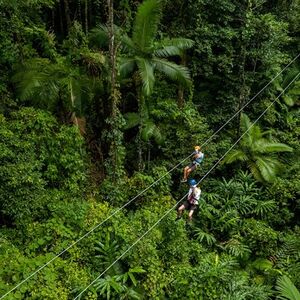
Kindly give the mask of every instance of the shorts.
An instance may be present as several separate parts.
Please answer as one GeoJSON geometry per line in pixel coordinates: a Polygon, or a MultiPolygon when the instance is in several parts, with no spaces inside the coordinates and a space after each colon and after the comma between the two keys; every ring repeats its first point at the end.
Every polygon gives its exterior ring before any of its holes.
{"type": "Polygon", "coordinates": [[[188,168],[192,170],[190,171],[194,171],[197,167],[199,164],[197,162],[193,162],[187,167],[190,167],[188,168]]]}
{"type": "Polygon", "coordinates": [[[183,204],[185,208],[185,209],[190,210],[196,210],[197,206],[198,205],[192,204],[186,200],[183,204]]]}

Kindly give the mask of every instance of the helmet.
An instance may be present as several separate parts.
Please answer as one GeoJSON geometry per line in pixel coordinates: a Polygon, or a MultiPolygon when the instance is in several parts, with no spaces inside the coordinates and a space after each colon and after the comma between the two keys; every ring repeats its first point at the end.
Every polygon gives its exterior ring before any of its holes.
{"type": "Polygon", "coordinates": [[[194,179],[189,179],[188,184],[191,186],[196,186],[197,184],[196,180],[194,179]]]}
{"type": "Polygon", "coordinates": [[[195,146],[194,149],[198,151],[202,149],[201,148],[200,146],[195,146]]]}

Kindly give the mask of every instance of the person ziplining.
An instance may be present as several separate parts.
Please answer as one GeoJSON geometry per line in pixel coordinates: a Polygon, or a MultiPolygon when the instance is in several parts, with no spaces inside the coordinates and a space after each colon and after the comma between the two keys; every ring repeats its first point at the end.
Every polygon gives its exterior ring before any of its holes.
{"type": "Polygon", "coordinates": [[[181,219],[183,211],[186,209],[189,210],[188,216],[188,220],[191,221],[192,220],[192,216],[194,212],[197,208],[198,206],[201,193],[201,191],[200,187],[197,187],[197,183],[195,179],[190,179],[188,182],[189,186],[190,186],[186,201],[178,208],[176,221],[180,219],[181,219]]]}
{"type": "Polygon", "coordinates": [[[181,182],[187,182],[187,179],[192,171],[193,171],[200,165],[204,158],[204,154],[205,153],[201,152],[201,147],[199,146],[195,146],[194,149],[195,150],[192,154],[193,156],[193,160],[189,165],[184,168],[183,178],[181,182]]]}

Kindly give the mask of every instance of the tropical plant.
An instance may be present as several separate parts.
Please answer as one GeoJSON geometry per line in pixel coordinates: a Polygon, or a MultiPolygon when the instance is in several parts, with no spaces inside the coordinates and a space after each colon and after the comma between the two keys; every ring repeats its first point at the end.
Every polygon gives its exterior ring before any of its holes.
{"type": "Polygon", "coordinates": [[[134,73],[134,82],[137,90],[137,94],[139,109],[139,122],[135,123],[139,126],[138,144],[139,142],[139,165],[141,166],[142,160],[142,147],[140,144],[140,140],[143,135],[147,140],[147,135],[155,137],[158,141],[159,132],[156,127],[147,117],[147,113],[145,105],[145,98],[152,93],[155,81],[155,72],[156,70],[164,74],[171,79],[180,82],[184,87],[191,83],[189,73],[186,67],[177,64],[167,59],[169,57],[182,55],[184,50],[192,47],[193,41],[182,38],[165,39],[159,40],[156,39],[158,28],[162,14],[161,15],[162,4],[160,0],[145,0],[139,7],[134,21],[132,37],[131,38],[126,35],[122,36],[122,43],[125,54],[121,57],[120,69],[121,77],[126,78],[130,74],[134,73]]]}
{"type": "Polygon", "coordinates": [[[104,242],[98,242],[96,247],[95,245],[95,250],[97,254],[96,257],[99,265],[103,267],[104,268],[108,268],[112,263],[113,265],[111,269],[109,270],[109,274],[116,274],[121,272],[122,268],[121,269],[121,265],[118,261],[114,264],[113,264],[117,256],[119,255],[119,248],[118,241],[113,239],[109,233],[107,233],[104,242]]]}
{"type": "Polygon", "coordinates": [[[114,300],[116,296],[120,299],[142,299],[143,297],[136,288],[138,286],[138,282],[134,274],[144,273],[146,271],[139,267],[134,267],[136,268],[129,269],[129,271],[123,274],[112,276],[107,276],[104,278],[100,278],[96,281],[94,285],[96,289],[100,295],[105,295],[107,300],[111,299],[111,296],[114,300]]]}
{"type": "Polygon", "coordinates": [[[142,84],[142,94],[149,97],[153,89],[155,80],[154,71],[157,70],[163,73],[168,77],[185,85],[190,84],[190,77],[187,68],[167,60],[168,57],[176,56],[180,56],[184,50],[192,47],[193,41],[182,38],[165,39],[159,40],[156,39],[158,28],[162,14],[161,15],[162,4],[160,0],[146,0],[139,6],[134,23],[132,37],[123,36],[122,43],[126,51],[124,56],[122,57],[120,69],[122,77],[126,77],[137,69],[139,80],[137,78],[137,85],[142,84]]]}
{"type": "Polygon", "coordinates": [[[69,53],[65,56],[57,54],[52,60],[44,58],[34,58],[26,60],[17,68],[13,79],[16,84],[18,95],[21,100],[26,101],[40,108],[46,108],[62,117],[68,121],[71,120],[74,124],[80,128],[81,132],[85,132],[85,119],[81,118],[86,112],[86,109],[97,88],[102,87],[102,83],[99,74],[106,70],[106,60],[105,56],[98,52],[89,51],[87,47],[85,37],[79,24],[75,23],[68,37],[64,43],[64,47],[68,49],[69,53]]]}
{"type": "Polygon", "coordinates": [[[246,162],[251,172],[256,179],[261,182],[273,182],[277,175],[281,165],[275,154],[279,152],[291,152],[292,148],[285,144],[276,142],[270,138],[265,138],[269,131],[262,132],[258,125],[253,125],[247,115],[242,114],[241,119],[241,127],[243,132],[248,132],[242,137],[239,149],[233,150],[225,157],[224,162],[228,164],[237,161],[246,162]]]}
{"type": "Polygon", "coordinates": [[[300,298],[300,293],[291,280],[285,275],[284,275],[279,278],[278,277],[276,288],[279,292],[280,295],[276,298],[285,300],[287,299],[290,300],[299,300],[300,298]]]}

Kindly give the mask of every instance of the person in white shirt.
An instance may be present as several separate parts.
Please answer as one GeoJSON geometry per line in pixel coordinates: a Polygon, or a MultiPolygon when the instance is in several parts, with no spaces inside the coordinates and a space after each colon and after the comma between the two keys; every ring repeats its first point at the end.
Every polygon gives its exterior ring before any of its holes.
{"type": "Polygon", "coordinates": [[[178,208],[177,216],[176,220],[179,220],[182,216],[182,214],[185,209],[189,210],[189,213],[188,216],[190,222],[192,220],[192,216],[197,207],[198,206],[201,193],[201,190],[198,186],[197,188],[197,183],[195,179],[190,179],[188,182],[190,187],[186,201],[178,208]]]}

